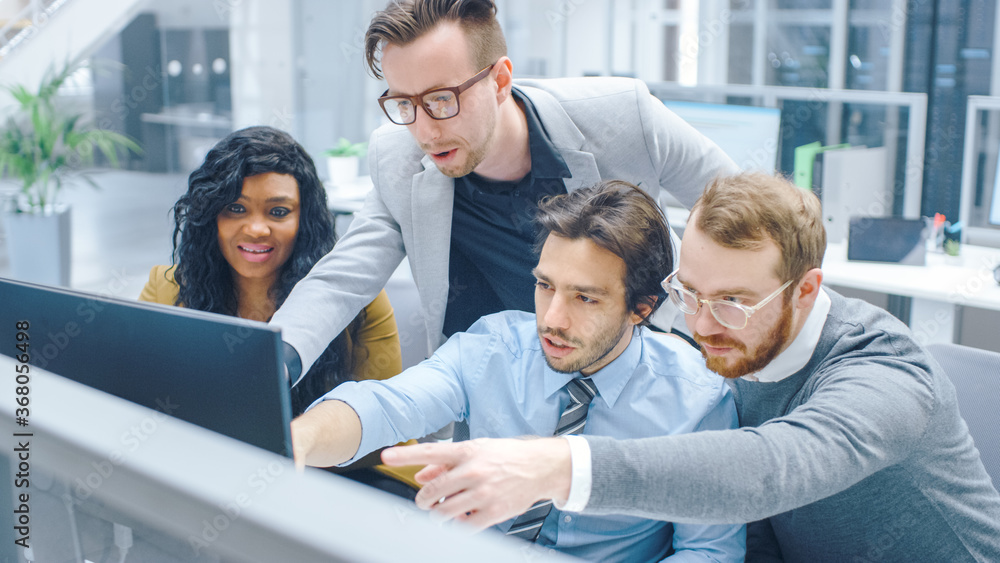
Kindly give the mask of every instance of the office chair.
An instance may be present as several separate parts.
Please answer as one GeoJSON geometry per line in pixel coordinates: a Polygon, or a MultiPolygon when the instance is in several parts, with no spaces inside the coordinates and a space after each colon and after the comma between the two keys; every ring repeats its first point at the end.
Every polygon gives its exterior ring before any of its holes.
{"type": "Polygon", "coordinates": [[[987,471],[993,480],[994,486],[1000,488],[1000,417],[997,412],[998,397],[1000,399],[1000,353],[954,344],[942,344],[930,344],[926,348],[942,367],[956,387],[960,411],[967,424],[987,471]]]}

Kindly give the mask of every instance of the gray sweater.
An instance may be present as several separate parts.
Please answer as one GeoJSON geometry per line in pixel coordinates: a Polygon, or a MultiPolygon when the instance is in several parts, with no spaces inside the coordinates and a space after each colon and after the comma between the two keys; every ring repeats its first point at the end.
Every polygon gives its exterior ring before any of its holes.
{"type": "Polygon", "coordinates": [[[993,487],[958,410],[954,386],[902,323],[877,307],[827,291],[833,303],[814,353],[804,368],[778,383],[732,381],[742,429],[623,441],[588,436],[593,459],[593,486],[587,512],[618,513],[676,521],[710,523],[756,522],[748,528],[748,561],[1000,561],[1000,496],[993,487]]]}

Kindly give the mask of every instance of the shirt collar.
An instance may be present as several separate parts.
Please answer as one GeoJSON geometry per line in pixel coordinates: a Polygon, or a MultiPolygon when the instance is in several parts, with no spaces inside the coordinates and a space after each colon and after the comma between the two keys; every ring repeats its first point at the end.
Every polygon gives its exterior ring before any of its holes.
{"type": "Polygon", "coordinates": [[[520,103],[526,118],[531,164],[531,169],[525,177],[516,181],[498,181],[486,179],[473,172],[455,181],[456,189],[461,189],[468,199],[474,199],[476,192],[480,190],[489,193],[505,193],[519,185],[523,187],[532,186],[537,179],[559,179],[572,177],[570,170],[562,156],[554,146],[548,136],[533,104],[527,97],[515,87],[512,91],[512,96],[520,103]]]}
{"type": "Polygon", "coordinates": [[[538,116],[537,112],[533,104],[524,94],[515,87],[511,89],[513,98],[521,105],[526,118],[531,160],[531,170],[529,174],[534,178],[568,178],[572,176],[564,159],[554,147],[538,116]]]}
{"type": "Polygon", "coordinates": [[[813,307],[800,332],[789,346],[762,369],[756,373],[743,376],[749,380],[754,380],[762,382],[778,382],[799,371],[808,363],[814,352],[819,340],[829,312],[831,307],[831,299],[825,290],[821,287],[813,307]]]}
{"type": "MultiPolygon", "coordinates": [[[[639,365],[642,355],[642,339],[647,332],[645,328],[635,326],[629,346],[616,358],[606,366],[590,376],[598,390],[598,394],[605,402],[608,407],[612,408],[639,365]]],[[[544,391],[547,398],[564,388],[569,381],[580,376],[580,372],[562,373],[552,370],[546,362],[544,391]]]]}

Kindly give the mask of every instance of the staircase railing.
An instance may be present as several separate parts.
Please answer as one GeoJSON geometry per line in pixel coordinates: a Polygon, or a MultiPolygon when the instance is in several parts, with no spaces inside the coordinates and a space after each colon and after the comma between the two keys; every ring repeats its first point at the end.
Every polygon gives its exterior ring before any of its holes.
{"type": "Polygon", "coordinates": [[[31,0],[28,4],[0,29],[0,60],[7,56],[37,32],[40,28],[44,26],[55,12],[69,0],[31,0]]]}

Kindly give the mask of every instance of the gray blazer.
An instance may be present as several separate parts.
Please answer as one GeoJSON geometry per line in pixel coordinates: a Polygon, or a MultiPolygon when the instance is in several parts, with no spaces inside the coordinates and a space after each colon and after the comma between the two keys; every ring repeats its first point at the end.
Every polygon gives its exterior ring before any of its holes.
{"type": "MultiPolygon", "coordinates": [[[[283,339],[299,352],[305,372],[328,345],[385,285],[389,277],[406,255],[419,293],[430,353],[446,340],[442,332],[449,291],[449,256],[454,180],[440,173],[403,126],[389,125],[376,129],[369,142],[369,162],[374,188],[338,245],[299,282],[270,322],[283,330],[283,339]]],[[[544,128],[573,175],[564,181],[568,191],[592,185],[602,179],[624,179],[643,188],[656,199],[663,188],[689,208],[714,176],[737,171],[736,165],[720,149],[652,97],[643,82],[625,77],[516,80],[514,86],[533,103],[544,128]]],[[[404,328],[410,319],[396,319],[404,328]]]]}

